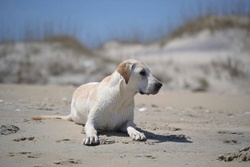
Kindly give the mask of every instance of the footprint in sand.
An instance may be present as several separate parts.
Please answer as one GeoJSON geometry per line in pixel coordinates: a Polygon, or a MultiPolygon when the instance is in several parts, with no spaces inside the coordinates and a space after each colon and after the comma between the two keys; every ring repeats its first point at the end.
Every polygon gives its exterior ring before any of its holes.
{"type": "Polygon", "coordinates": [[[219,134],[232,134],[239,135],[243,135],[245,133],[239,132],[226,131],[222,130],[223,131],[218,131],[219,134]]]}
{"type": "Polygon", "coordinates": [[[1,135],[8,135],[14,133],[15,133],[20,130],[19,129],[17,126],[13,125],[1,125],[0,128],[1,135]]]}
{"type": "Polygon", "coordinates": [[[100,145],[114,144],[115,142],[115,140],[105,138],[101,138],[99,139],[100,141],[100,145]]]}
{"type": "Polygon", "coordinates": [[[69,144],[78,144],[77,140],[73,139],[70,139],[66,138],[64,139],[56,140],[56,143],[69,144]]]}
{"type": "Polygon", "coordinates": [[[234,144],[238,144],[240,143],[236,140],[224,140],[223,143],[232,145],[234,144]]]}
{"type": "Polygon", "coordinates": [[[39,158],[41,155],[41,153],[37,153],[27,152],[10,152],[8,156],[11,157],[22,156],[26,156],[28,158],[39,158]]]}
{"type": "Polygon", "coordinates": [[[156,159],[156,157],[152,155],[136,155],[135,157],[139,158],[143,158],[156,159]]]}
{"type": "Polygon", "coordinates": [[[70,141],[70,139],[60,139],[62,140],[58,140],[55,142],[59,143],[66,142],[70,141]]]}
{"type": "Polygon", "coordinates": [[[31,141],[35,139],[35,137],[20,137],[22,138],[17,138],[12,141],[18,142],[23,141],[31,141]]]}
{"type": "Polygon", "coordinates": [[[71,158],[70,159],[59,161],[55,161],[54,164],[59,165],[63,165],[67,166],[73,164],[82,164],[82,162],[80,160],[71,158]]]}

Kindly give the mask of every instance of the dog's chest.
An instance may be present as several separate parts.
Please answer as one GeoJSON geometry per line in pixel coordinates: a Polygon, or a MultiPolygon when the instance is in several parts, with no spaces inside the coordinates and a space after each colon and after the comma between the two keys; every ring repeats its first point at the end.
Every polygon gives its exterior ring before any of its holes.
{"type": "Polygon", "coordinates": [[[98,127],[96,128],[103,130],[118,130],[122,126],[129,120],[133,117],[133,106],[132,104],[128,105],[122,104],[120,106],[110,107],[108,107],[104,110],[100,114],[97,119],[98,119],[98,127]]]}
{"type": "Polygon", "coordinates": [[[120,94],[119,87],[115,87],[113,88],[101,90],[100,95],[104,95],[105,93],[105,96],[99,96],[98,99],[96,109],[96,113],[94,117],[95,126],[97,129],[104,130],[117,130],[127,122],[132,119],[133,119],[134,99],[133,95],[127,92],[126,96],[120,94]],[[113,93],[116,92],[118,93],[113,93]]]}

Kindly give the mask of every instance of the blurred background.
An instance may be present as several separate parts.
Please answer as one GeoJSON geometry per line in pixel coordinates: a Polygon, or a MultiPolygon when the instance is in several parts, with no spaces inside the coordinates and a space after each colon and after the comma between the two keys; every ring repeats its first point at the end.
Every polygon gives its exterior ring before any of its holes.
{"type": "Polygon", "coordinates": [[[139,59],[148,65],[155,76],[164,83],[164,89],[182,91],[227,93],[232,94],[250,94],[250,0],[153,0],[125,0],[109,0],[105,1],[91,0],[73,0],[45,0],[41,1],[35,0],[0,0],[0,84],[48,84],[73,85],[77,86],[92,81],[99,81],[113,72],[121,61],[130,58],[139,59]]]}

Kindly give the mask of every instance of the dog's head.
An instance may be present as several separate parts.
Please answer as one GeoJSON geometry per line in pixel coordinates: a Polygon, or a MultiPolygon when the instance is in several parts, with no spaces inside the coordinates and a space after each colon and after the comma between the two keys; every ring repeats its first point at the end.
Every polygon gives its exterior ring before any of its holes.
{"type": "Polygon", "coordinates": [[[117,69],[117,72],[122,76],[125,81],[126,85],[134,89],[136,93],[138,92],[141,94],[145,94],[149,95],[150,94],[154,94],[158,93],[161,87],[162,87],[162,83],[158,81],[155,77],[151,75],[150,71],[147,66],[143,63],[137,60],[129,59],[130,60],[126,60],[120,64],[119,65],[117,69]]]}

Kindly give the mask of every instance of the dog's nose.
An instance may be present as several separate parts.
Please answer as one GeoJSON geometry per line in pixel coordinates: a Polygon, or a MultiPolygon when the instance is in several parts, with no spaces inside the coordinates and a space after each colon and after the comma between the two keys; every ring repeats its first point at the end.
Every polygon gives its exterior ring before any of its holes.
{"type": "Polygon", "coordinates": [[[158,90],[159,89],[162,87],[162,83],[158,82],[155,84],[155,86],[158,90]]]}

